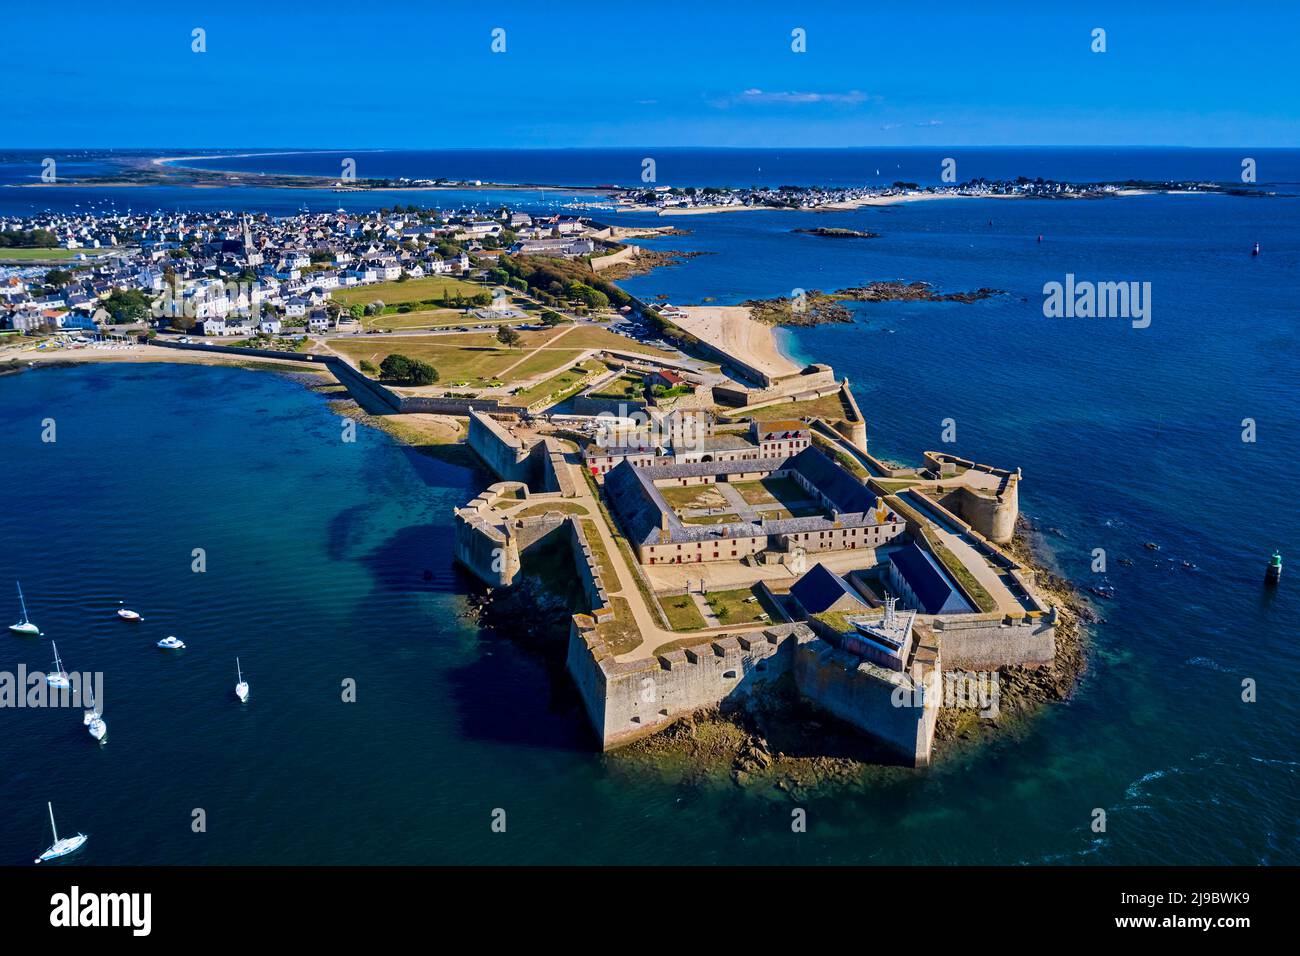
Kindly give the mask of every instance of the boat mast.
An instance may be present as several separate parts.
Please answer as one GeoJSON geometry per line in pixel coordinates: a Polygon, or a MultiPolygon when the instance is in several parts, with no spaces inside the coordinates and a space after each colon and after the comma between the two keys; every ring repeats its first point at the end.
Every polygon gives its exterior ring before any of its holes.
{"type": "Polygon", "coordinates": [[[23,624],[28,622],[28,615],[25,606],[25,600],[21,588],[20,582],[16,582],[17,587],[20,599],[20,604],[22,611],[23,624]]]}
{"type": "Polygon", "coordinates": [[[52,811],[52,802],[47,802],[51,823],[54,841],[56,845],[59,841],[52,811]]]}

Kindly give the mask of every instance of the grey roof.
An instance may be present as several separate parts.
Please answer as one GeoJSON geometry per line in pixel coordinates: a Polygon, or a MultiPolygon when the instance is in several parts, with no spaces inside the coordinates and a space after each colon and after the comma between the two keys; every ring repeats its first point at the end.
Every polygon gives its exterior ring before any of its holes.
{"type": "Polygon", "coordinates": [[[889,559],[915,594],[923,612],[930,614],[953,613],[970,613],[973,609],[934,560],[913,541],[905,547],[891,553],[889,559]]]}
{"type": "Polygon", "coordinates": [[[808,614],[815,614],[827,611],[847,594],[859,607],[866,609],[868,604],[838,575],[819,562],[799,579],[791,588],[791,592],[808,614]]]}
{"type": "Polygon", "coordinates": [[[870,526],[876,523],[872,510],[877,497],[850,475],[815,449],[806,449],[793,457],[635,467],[627,460],[622,461],[605,476],[605,491],[630,540],[640,544],[678,543],[776,535],[789,535],[870,526]],[[713,525],[685,525],[653,483],[658,480],[711,476],[741,472],[771,472],[796,469],[840,507],[837,520],[819,515],[713,525]],[[668,537],[661,542],[662,520],[666,517],[668,537]],[[859,510],[849,510],[844,504],[858,506],[859,510]]]}

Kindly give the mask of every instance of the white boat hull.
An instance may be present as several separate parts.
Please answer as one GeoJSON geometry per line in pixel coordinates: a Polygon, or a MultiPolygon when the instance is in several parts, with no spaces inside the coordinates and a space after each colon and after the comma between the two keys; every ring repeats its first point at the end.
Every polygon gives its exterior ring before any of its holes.
{"type": "Polygon", "coordinates": [[[242,702],[246,702],[249,695],[249,686],[245,683],[239,683],[235,689],[235,696],[242,702]]]}
{"type": "Polygon", "coordinates": [[[30,622],[23,622],[10,625],[8,629],[13,633],[26,636],[39,636],[41,632],[38,627],[30,622]]]}
{"type": "Polygon", "coordinates": [[[83,834],[79,834],[75,836],[61,839],[41,854],[39,858],[35,860],[37,864],[67,856],[81,848],[89,837],[83,834]]]}
{"type": "Polygon", "coordinates": [[[100,719],[96,719],[89,724],[89,733],[94,739],[101,742],[106,739],[107,731],[106,723],[100,719]]]}

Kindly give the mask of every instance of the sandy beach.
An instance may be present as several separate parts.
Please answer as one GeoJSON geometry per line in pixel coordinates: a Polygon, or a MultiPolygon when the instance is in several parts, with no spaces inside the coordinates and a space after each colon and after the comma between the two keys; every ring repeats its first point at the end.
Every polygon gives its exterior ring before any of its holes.
{"type": "Polygon", "coordinates": [[[699,339],[773,377],[797,374],[802,368],[784,355],[778,347],[772,327],[755,321],[746,306],[699,306],[695,307],[680,307],[684,316],[673,317],[669,321],[699,339]]]}

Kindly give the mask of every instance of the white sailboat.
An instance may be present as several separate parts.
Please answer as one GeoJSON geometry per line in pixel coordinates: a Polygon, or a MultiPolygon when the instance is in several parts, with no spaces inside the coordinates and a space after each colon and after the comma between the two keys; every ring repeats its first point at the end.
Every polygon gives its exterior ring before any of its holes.
{"type": "Polygon", "coordinates": [[[240,666],[239,658],[237,656],[237,670],[238,682],[235,688],[235,694],[241,703],[247,701],[249,694],[249,684],[242,678],[242,670],[240,666]]]}
{"type": "Polygon", "coordinates": [[[90,690],[90,708],[83,713],[83,722],[92,737],[101,742],[106,738],[107,730],[106,722],[102,718],[102,714],[94,701],[93,690],[90,690]]]}
{"type": "Polygon", "coordinates": [[[54,841],[52,845],[35,860],[36,864],[66,856],[81,848],[88,838],[85,834],[79,833],[76,836],[60,839],[58,835],[52,811],[52,804],[47,802],[54,841]]]}
{"type": "Polygon", "coordinates": [[[9,626],[9,630],[14,633],[30,636],[39,636],[41,632],[37,626],[29,620],[24,598],[21,589],[20,583],[16,581],[22,615],[20,621],[9,626]]]}
{"type": "Polygon", "coordinates": [[[60,689],[67,689],[70,685],[67,673],[64,671],[63,666],[57,651],[57,646],[52,640],[52,645],[54,652],[54,669],[46,675],[47,683],[52,687],[60,689]]]}

